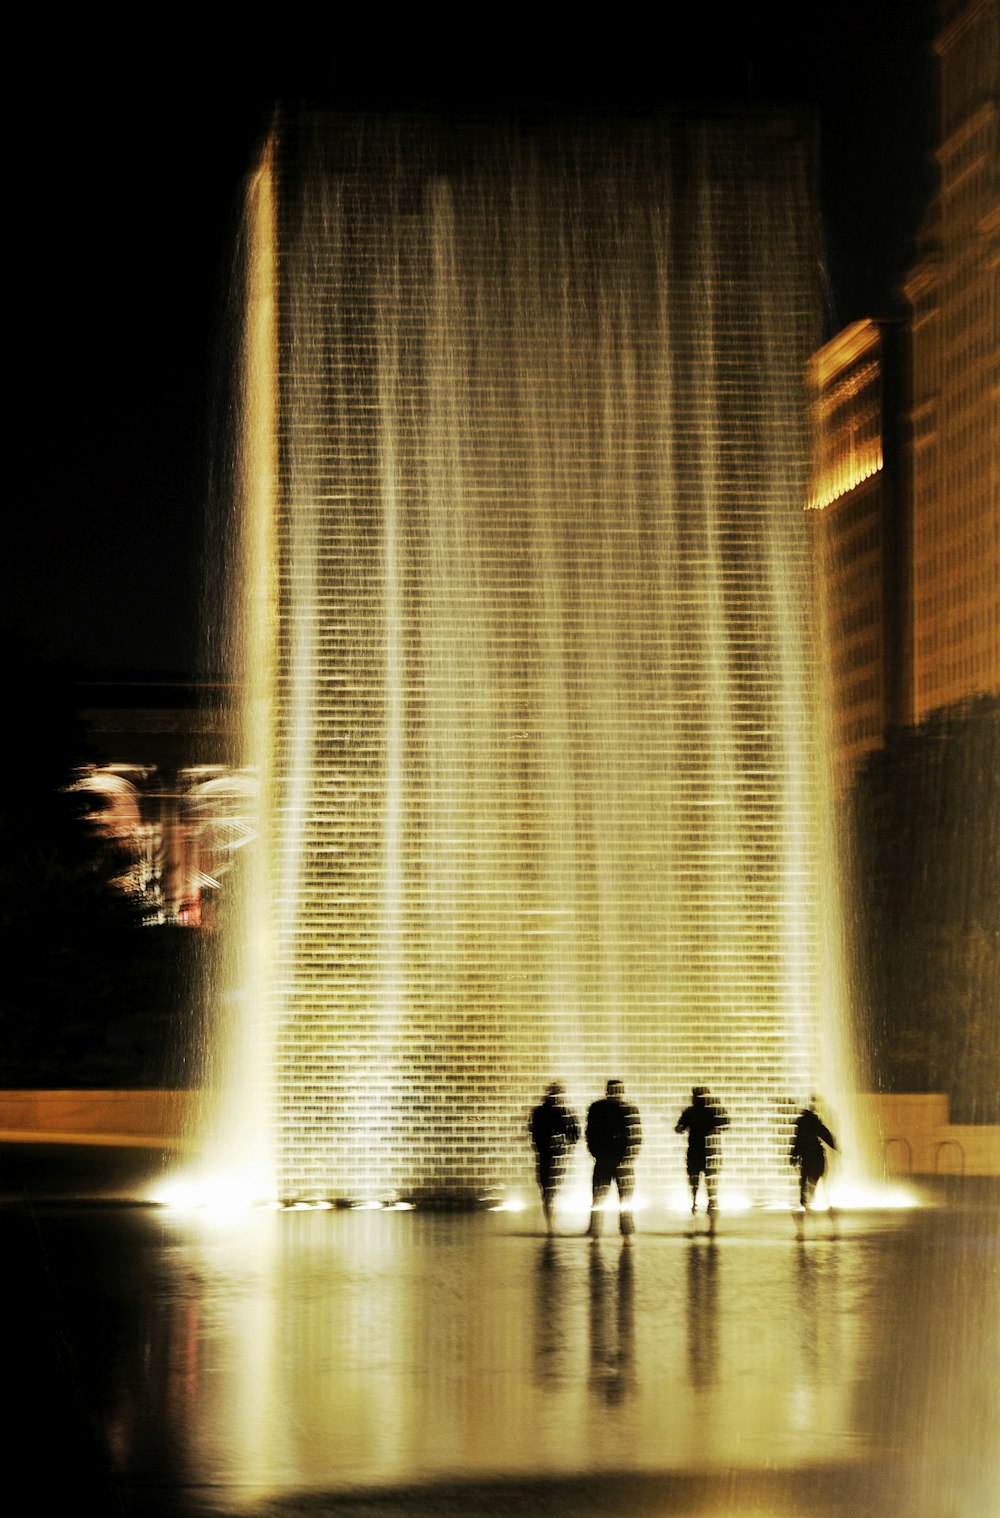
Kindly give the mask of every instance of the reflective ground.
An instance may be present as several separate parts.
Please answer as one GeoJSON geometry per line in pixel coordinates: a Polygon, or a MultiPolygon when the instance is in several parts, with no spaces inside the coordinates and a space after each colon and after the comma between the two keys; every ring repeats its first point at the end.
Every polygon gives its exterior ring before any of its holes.
{"type": "Polygon", "coordinates": [[[15,1454],[36,1440],[31,1512],[84,1510],[91,1500],[100,1514],[504,1514],[877,1515],[881,1518],[988,1518],[1000,1487],[1000,1262],[996,1190],[964,1189],[918,1210],[842,1216],[837,1238],[818,1220],[798,1242],[786,1213],[723,1218],[716,1240],[689,1236],[689,1219],[665,1212],[643,1216],[635,1242],[542,1237],[540,1214],[253,1213],[233,1220],[152,1209],[49,1200],[0,1152],[0,1228],[9,1284],[7,1380],[20,1419],[15,1454]]]}

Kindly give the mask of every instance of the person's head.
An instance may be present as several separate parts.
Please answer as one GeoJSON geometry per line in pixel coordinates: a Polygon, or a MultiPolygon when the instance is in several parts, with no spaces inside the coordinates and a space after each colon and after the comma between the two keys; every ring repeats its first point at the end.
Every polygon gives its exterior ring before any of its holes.
{"type": "Polygon", "coordinates": [[[608,1079],[606,1086],[606,1094],[608,1098],[622,1098],[624,1094],[624,1085],[621,1079],[608,1079]]]}
{"type": "Polygon", "coordinates": [[[696,1105],[704,1105],[707,1101],[709,1093],[707,1088],[703,1086],[697,1086],[692,1089],[692,1096],[693,1100],[696,1105]]]}
{"type": "Polygon", "coordinates": [[[564,1094],[564,1087],[561,1082],[555,1081],[550,1084],[547,1090],[546,1096],[551,1100],[559,1100],[564,1094]]]}

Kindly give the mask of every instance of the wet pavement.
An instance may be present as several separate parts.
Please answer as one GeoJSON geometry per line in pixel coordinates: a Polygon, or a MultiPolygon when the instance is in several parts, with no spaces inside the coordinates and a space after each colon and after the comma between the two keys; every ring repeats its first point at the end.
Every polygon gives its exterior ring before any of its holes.
{"type": "Polygon", "coordinates": [[[309,1211],[221,1217],[48,1197],[39,1177],[55,1158],[0,1152],[2,1256],[8,1281],[7,1372],[13,1452],[31,1473],[28,1512],[188,1515],[656,1514],[990,1518],[1000,1486],[1000,1254],[996,1187],[964,1187],[920,1209],[843,1215],[835,1238],[824,1219],[797,1242],[787,1213],[724,1216],[714,1243],[677,1214],[650,1212],[630,1246],[610,1232],[596,1245],[577,1235],[545,1239],[538,1215],[309,1211]]]}

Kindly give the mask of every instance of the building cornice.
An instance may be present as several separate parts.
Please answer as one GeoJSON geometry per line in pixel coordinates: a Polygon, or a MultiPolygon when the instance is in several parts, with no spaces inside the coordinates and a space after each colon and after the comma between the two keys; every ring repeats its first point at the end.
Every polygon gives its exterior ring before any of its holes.
{"type": "Polygon", "coordinates": [[[992,96],[984,100],[950,132],[937,150],[935,156],[943,171],[947,169],[954,156],[962,150],[969,141],[989,127],[1000,115],[1000,100],[992,96]]]}
{"type": "Polygon", "coordinates": [[[865,318],[850,325],[831,339],[813,355],[811,362],[813,380],[818,387],[822,388],[881,342],[881,329],[873,319],[865,318]]]}
{"type": "Polygon", "coordinates": [[[934,42],[934,50],[941,59],[948,53],[967,30],[977,25],[980,19],[996,9],[997,0],[969,0],[968,4],[961,9],[944,27],[934,42]]]}
{"type": "Polygon", "coordinates": [[[932,256],[926,256],[917,263],[903,281],[903,293],[911,307],[915,307],[921,296],[932,293],[938,289],[941,283],[941,271],[942,261],[940,255],[936,253],[932,256]]]}

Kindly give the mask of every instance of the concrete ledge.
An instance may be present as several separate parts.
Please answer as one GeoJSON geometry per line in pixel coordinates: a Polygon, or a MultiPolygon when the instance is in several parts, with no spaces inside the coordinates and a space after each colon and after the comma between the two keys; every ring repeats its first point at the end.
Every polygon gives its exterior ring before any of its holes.
{"type": "Polygon", "coordinates": [[[144,1148],[156,1150],[171,1149],[179,1150],[192,1147],[188,1139],[171,1135],[137,1135],[117,1133],[82,1133],[78,1131],[61,1131],[14,1129],[0,1129],[0,1144],[20,1144],[83,1145],[122,1148],[144,1148]]]}
{"type": "Polygon", "coordinates": [[[890,1175],[1000,1177],[1000,1125],[960,1125],[949,1122],[949,1097],[942,1093],[924,1094],[872,1094],[860,1099],[867,1104],[880,1138],[886,1170],[890,1175]]]}
{"type": "Polygon", "coordinates": [[[188,1091],[130,1090],[0,1091],[0,1139],[6,1142],[37,1142],[176,1147],[184,1144],[200,1093],[188,1091]]]}

